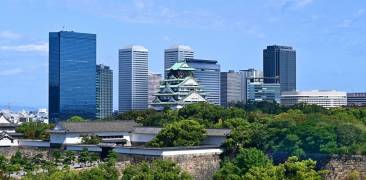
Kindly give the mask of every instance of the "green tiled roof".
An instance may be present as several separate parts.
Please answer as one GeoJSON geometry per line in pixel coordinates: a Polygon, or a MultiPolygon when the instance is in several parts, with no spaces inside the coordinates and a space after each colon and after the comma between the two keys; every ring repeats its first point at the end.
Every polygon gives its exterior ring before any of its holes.
{"type": "Polygon", "coordinates": [[[178,62],[173,65],[173,66],[168,69],[169,70],[181,70],[190,71],[194,71],[195,69],[190,67],[186,62],[182,61],[183,62],[178,62]]]}

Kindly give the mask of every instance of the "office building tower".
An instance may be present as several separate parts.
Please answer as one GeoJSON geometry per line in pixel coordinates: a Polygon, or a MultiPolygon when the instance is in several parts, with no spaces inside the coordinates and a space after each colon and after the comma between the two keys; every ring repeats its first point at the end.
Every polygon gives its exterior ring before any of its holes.
{"type": "Polygon", "coordinates": [[[119,112],[121,113],[126,112],[132,110],[143,110],[148,108],[148,50],[142,46],[137,45],[133,45],[119,50],[119,112]]]}
{"type": "Polygon", "coordinates": [[[346,92],[332,91],[324,91],[314,90],[312,91],[290,91],[281,93],[281,105],[286,106],[292,106],[299,103],[312,104],[318,105],[327,108],[332,108],[346,106],[347,104],[347,96],[346,92]]]}
{"type": "Polygon", "coordinates": [[[167,108],[174,109],[172,110],[180,109],[189,104],[203,102],[208,102],[205,98],[205,94],[202,90],[198,82],[193,77],[193,73],[195,69],[191,67],[184,61],[181,61],[176,63],[167,70],[169,70],[168,74],[168,78],[163,80],[160,86],[159,92],[156,94],[155,98],[151,104],[152,107],[156,110],[163,110],[167,108]]]}
{"type": "Polygon", "coordinates": [[[366,106],[366,93],[347,93],[347,105],[350,106],[366,106]]]}
{"type": "Polygon", "coordinates": [[[280,84],[278,83],[264,83],[265,79],[266,78],[257,78],[253,77],[251,78],[247,78],[246,89],[246,98],[247,102],[251,102],[255,101],[257,102],[264,101],[275,102],[280,103],[280,94],[281,96],[280,89],[280,84]]]}
{"type": "Polygon", "coordinates": [[[167,78],[168,71],[166,70],[168,69],[177,62],[182,61],[188,58],[194,58],[194,53],[191,47],[184,45],[175,45],[177,46],[173,46],[167,49],[165,49],[164,58],[164,70],[165,74],[164,77],[167,78]]]}
{"type": "Polygon", "coordinates": [[[50,32],[49,35],[49,110],[50,122],[54,123],[58,121],[66,120],[71,117],[77,115],[87,119],[94,119],[96,116],[96,34],[79,33],[70,31],[61,31],[59,32],[50,32]]]}
{"type": "Polygon", "coordinates": [[[216,63],[218,62],[216,60],[194,59],[186,59],[186,63],[191,67],[195,69],[193,73],[193,77],[197,80],[205,94],[206,94],[206,98],[208,102],[213,104],[220,105],[221,102],[220,97],[220,65],[216,63]]]}
{"type": "Polygon", "coordinates": [[[263,49],[263,65],[264,77],[268,78],[270,79],[265,79],[265,83],[275,83],[276,78],[279,78],[281,88],[281,92],[290,91],[296,91],[296,51],[292,47],[284,46],[272,45],[274,46],[267,46],[267,49],[263,49]]]}
{"type": "Polygon", "coordinates": [[[113,108],[113,73],[109,66],[106,66],[102,64],[96,66],[96,104],[97,108],[96,115],[97,119],[104,119],[112,116],[113,108]]]}
{"type": "Polygon", "coordinates": [[[160,87],[160,83],[162,80],[162,76],[161,74],[157,74],[149,73],[148,80],[148,100],[149,108],[151,107],[150,105],[153,101],[155,99],[155,95],[158,91],[159,92],[160,87]]]}
{"type": "Polygon", "coordinates": [[[251,69],[244,70],[240,70],[239,72],[241,76],[241,102],[246,103],[247,101],[247,79],[250,78],[261,78],[263,77],[263,73],[262,71],[251,68],[251,69]]]}
{"type": "Polygon", "coordinates": [[[235,103],[240,101],[241,99],[241,79],[240,74],[239,72],[235,72],[231,70],[227,72],[221,72],[221,98],[221,105],[225,107],[228,107],[231,103],[235,103]]]}

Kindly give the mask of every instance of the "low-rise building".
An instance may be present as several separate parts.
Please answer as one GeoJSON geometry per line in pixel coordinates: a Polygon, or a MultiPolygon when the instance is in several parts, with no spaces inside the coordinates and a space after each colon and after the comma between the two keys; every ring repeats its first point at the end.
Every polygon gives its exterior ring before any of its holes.
{"type": "Polygon", "coordinates": [[[366,93],[347,93],[347,105],[350,106],[366,106],[366,93]]]}
{"type": "MultiPolygon", "coordinates": [[[[113,147],[117,145],[120,146],[136,146],[144,144],[152,140],[163,129],[160,127],[145,127],[141,125],[129,120],[123,121],[100,121],[78,122],[59,122],[54,129],[50,131],[50,144],[54,147],[66,145],[81,144],[83,137],[88,136],[97,136],[102,140],[100,145],[104,146],[108,145],[113,147]]],[[[202,145],[212,145],[219,146],[225,141],[226,137],[230,134],[231,130],[229,129],[206,129],[205,139],[202,141],[202,145]]]]}
{"type": "Polygon", "coordinates": [[[301,103],[312,104],[318,105],[327,108],[331,108],[345,106],[347,105],[347,96],[346,92],[342,92],[331,90],[333,91],[324,91],[315,90],[311,91],[293,91],[283,92],[281,95],[281,105],[288,106],[290,106],[301,103]]]}

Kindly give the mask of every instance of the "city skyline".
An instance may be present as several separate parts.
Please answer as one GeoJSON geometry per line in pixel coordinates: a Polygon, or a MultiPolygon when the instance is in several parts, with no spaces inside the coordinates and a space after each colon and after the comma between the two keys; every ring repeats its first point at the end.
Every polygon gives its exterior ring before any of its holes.
{"type": "MultiPolygon", "coordinates": [[[[327,1],[282,1],[277,4],[270,1],[264,1],[265,6],[255,2],[235,2],[236,8],[232,5],[224,5],[221,11],[215,12],[220,3],[213,1],[211,5],[203,2],[197,2],[197,8],[189,8],[190,13],[185,14],[183,10],[188,5],[184,2],[180,8],[172,3],[160,2],[160,8],[158,1],[150,1],[154,3],[143,1],[129,1],[125,3],[110,1],[103,3],[99,1],[93,1],[90,6],[80,1],[72,5],[69,0],[64,3],[47,2],[43,5],[29,1],[1,1],[0,6],[0,17],[7,17],[12,16],[11,20],[4,18],[0,27],[0,61],[3,65],[0,69],[0,81],[7,82],[4,88],[0,88],[0,105],[22,105],[40,107],[47,107],[48,87],[47,69],[48,65],[48,32],[62,30],[62,25],[67,30],[86,33],[97,33],[97,64],[103,63],[111,67],[113,71],[118,72],[118,50],[129,44],[141,44],[150,50],[149,57],[149,70],[155,73],[163,73],[164,55],[164,49],[168,48],[175,44],[191,45],[196,57],[207,59],[218,59],[222,71],[246,69],[250,68],[261,69],[262,65],[262,51],[266,46],[276,44],[290,46],[297,50],[297,89],[303,90],[318,89],[333,89],[350,92],[362,92],[366,90],[362,85],[362,72],[365,65],[363,60],[366,55],[363,51],[365,42],[362,32],[365,28],[365,17],[364,2],[358,1],[348,4],[340,2],[334,2],[335,6],[345,8],[340,14],[333,8],[324,9],[327,1]],[[126,12],[130,16],[117,18],[106,15],[101,17],[91,12],[94,7],[111,8],[115,6],[132,7],[136,12],[126,12]],[[169,16],[163,13],[155,16],[143,17],[149,15],[153,10],[167,13],[171,10],[175,10],[177,14],[173,16],[169,16]],[[268,9],[270,12],[259,15],[252,11],[241,13],[241,9],[263,9],[268,9]],[[244,19],[236,24],[228,20],[232,16],[244,19]],[[239,23],[253,23],[249,17],[257,17],[252,21],[259,20],[250,27],[239,23]],[[183,26],[176,22],[180,16],[185,16],[183,26]],[[274,25],[286,25],[282,28],[268,30],[274,25]],[[24,14],[33,13],[32,19],[28,19],[24,14]],[[187,22],[192,17],[197,16],[192,23],[187,22]],[[146,11],[147,15],[133,16],[146,11]],[[60,11],[65,11],[64,16],[58,16],[60,11]],[[203,7],[208,10],[198,14],[203,7]],[[164,6],[169,10],[163,11],[164,6]],[[233,8],[232,13],[227,11],[233,8]],[[45,13],[51,16],[46,18],[45,13]]],[[[117,106],[118,74],[114,73],[114,110],[117,106]]],[[[122,13],[113,8],[112,13],[121,15],[122,13]]]]}

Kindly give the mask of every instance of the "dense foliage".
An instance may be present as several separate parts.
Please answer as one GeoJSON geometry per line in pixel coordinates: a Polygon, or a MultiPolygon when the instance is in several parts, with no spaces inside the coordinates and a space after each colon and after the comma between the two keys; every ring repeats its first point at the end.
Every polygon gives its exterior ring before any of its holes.
{"type": "Polygon", "coordinates": [[[122,172],[123,176],[122,175],[122,180],[145,179],[158,180],[191,180],[194,178],[186,172],[182,170],[181,169],[177,164],[169,160],[156,160],[151,163],[150,164],[145,162],[127,166],[125,170],[122,172]]]}
{"type": "Polygon", "coordinates": [[[88,163],[96,162],[100,162],[99,156],[94,153],[90,153],[86,150],[84,150],[78,155],[71,151],[58,151],[56,150],[51,152],[50,157],[52,159],[48,159],[41,154],[37,154],[33,156],[25,156],[19,151],[18,151],[8,159],[1,155],[0,156],[0,179],[12,179],[13,175],[26,174],[22,179],[31,180],[56,180],[54,179],[65,180],[74,179],[78,180],[101,179],[118,179],[119,174],[114,165],[116,161],[116,155],[114,152],[110,152],[104,162],[96,166],[83,170],[76,171],[70,169],[74,163],[79,164],[84,166],[88,163]]]}
{"type": "Polygon", "coordinates": [[[193,120],[183,120],[178,122],[174,122],[165,126],[154,139],[147,144],[147,146],[158,147],[166,147],[187,146],[196,146],[200,144],[203,139],[205,131],[204,126],[193,120]]]}
{"type": "Polygon", "coordinates": [[[86,136],[82,137],[82,143],[85,144],[97,144],[101,143],[102,139],[100,137],[96,136],[92,136],[94,135],[90,136],[86,136]]]}
{"type": "Polygon", "coordinates": [[[243,179],[256,180],[266,180],[270,179],[279,180],[306,180],[310,179],[312,180],[321,179],[321,174],[326,172],[319,171],[318,173],[315,169],[316,162],[311,160],[305,160],[301,161],[296,157],[290,157],[285,163],[277,165],[273,165],[269,158],[265,154],[259,150],[252,148],[248,149],[241,149],[235,158],[232,160],[225,161],[222,165],[221,169],[216,172],[213,179],[222,180],[220,179],[237,180],[243,179]]]}
{"type": "Polygon", "coordinates": [[[127,119],[133,119],[145,125],[167,125],[189,119],[193,119],[198,122],[206,128],[231,128],[232,132],[224,145],[227,149],[229,154],[235,153],[241,148],[255,147],[265,152],[286,152],[292,155],[301,156],[307,153],[358,154],[366,154],[366,108],[350,107],[328,109],[315,105],[300,104],[290,107],[283,107],[275,103],[265,102],[251,102],[245,105],[238,103],[232,105],[232,108],[225,108],[205,103],[198,103],[189,105],[177,111],[169,110],[161,112],[157,112],[153,110],[139,111],[134,111],[119,115],[118,118],[127,119]]]}
{"type": "Polygon", "coordinates": [[[40,122],[24,122],[26,123],[22,123],[19,127],[16,128],[16,132],[25,134],[24,135],[24,138],[31,139],[40,139],[45,140],[49,139],[49,133],[47,133],[47,130],[49,130],[53,128],[53,125],[40,122]]]}
{"type": "Polygon", "coordinates": [[[72,122],[85,122],[86,121],[83,117],[79,116],[74,116],[70,117],[67,121],[72,122]]]}

